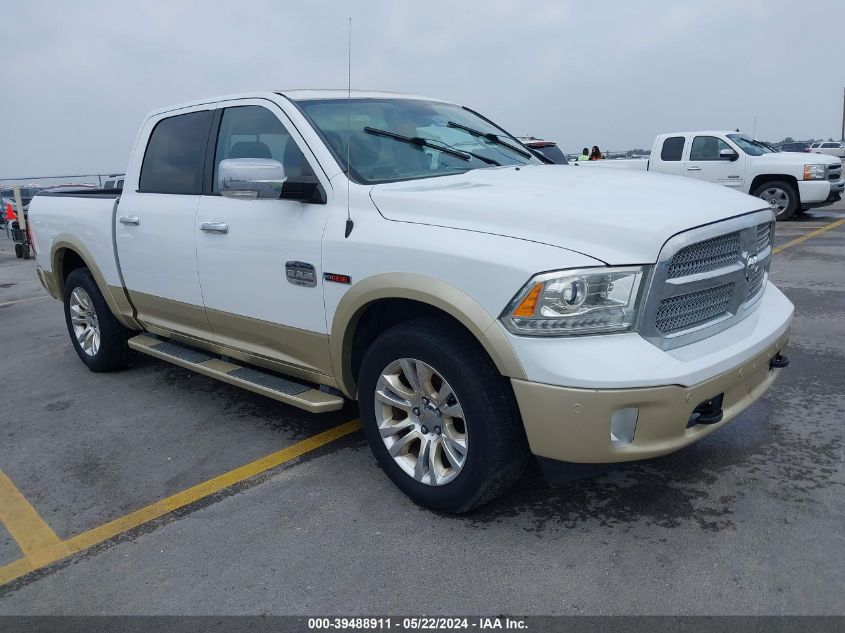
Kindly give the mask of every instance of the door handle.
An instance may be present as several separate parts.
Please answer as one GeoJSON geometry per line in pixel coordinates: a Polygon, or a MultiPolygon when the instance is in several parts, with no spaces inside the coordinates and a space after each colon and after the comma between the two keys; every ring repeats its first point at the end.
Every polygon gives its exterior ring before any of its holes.
{"type": "Polygon", "coordinates": [[[211,233],[217,233],[224,234],[228,233],[229,228],[227,224],[222,222],[202,222],[200,225],[200,230],[211,233]]]}
{"type": "Polygon", "coordinates": [[[689,171],[701,171],[702,168],[699,166],[691,166],[686,168],[689,171]]]}
{"type": "Polygon", "coordinates": [[[140,224],[140,218],[137,216],[122,216],[118,219],[120,223],[126,225],[136,225],[136,226],[140,224]]]}

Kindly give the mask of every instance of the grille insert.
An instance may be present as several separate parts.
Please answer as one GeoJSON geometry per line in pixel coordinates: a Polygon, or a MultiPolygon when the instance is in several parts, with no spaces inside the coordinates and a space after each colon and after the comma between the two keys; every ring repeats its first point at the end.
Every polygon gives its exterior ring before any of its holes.
{"type": "Polygon", "coordinates": [[[771,243],[772,223],[764,223],[757,226],[756,247],[756,252],[759,253],[765,250],[771,243]]]}
{"type": "Polygon", "coordinates": [[[746,301],[749,301],[756,296],[758,292],[762,289],[763,283],[765,279],[765,269],[759,268],[754,273],[748,282],[746,301]]]}
{"type": "Polygon", "coordinates": [[[702,241],[685,247],[675,254],[669,267],[667,277],[670,279],[717,270],[738,262],[741,257],[741,231],[737,231],[702,241]]]}
{"type": "Polygon", "coordinates": [[[715,287],[663,299],[658,306],[655,322],[656,329],[664,335],[686,330],[704,324],[721,316],[727,312],[733,298],[735,283],[733,282],[715,287]]]}

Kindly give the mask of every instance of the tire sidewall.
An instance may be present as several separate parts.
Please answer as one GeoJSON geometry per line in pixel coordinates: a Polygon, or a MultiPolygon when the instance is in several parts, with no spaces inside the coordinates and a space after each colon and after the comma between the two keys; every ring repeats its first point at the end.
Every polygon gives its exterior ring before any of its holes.
{"type": "Polygon", "coordinates": [[[361,367],[359,389],[359,408],[365,434],[379,463],[396,486],[415,501],[432,509],[456,513],[471,504],[483,482],[494,475],[483,457],[494,451],[493,437],[484,427],[485,423],[496,423],[496,419],[489,419],[485,412],[486,406],[473,387],[480,377],[459,359],[454,358],[425,338],[406,332],[399,337],[388,331],[377,339],[365,357],[361,367]],[[464,411],[467,434],[468,453],[463,468],[454,480],[441,486],[428,485],[418,482],[402,470],[389,453],[379,432],[375,412],[375,390],[382,371],[392,362],[401,358],[412,358],[426,363],[438,372],[451,386],[464,411]]]}
{"type": "Polygon", "coordinates": [[[121,343],[125,344],[125,339],[121,340],[120,326],[115,320],[92,275],[88,268],[79,268],[72,271],[65,282],[63,295],[64,303],[64,311],[67,329],[73,346],[82,362],[93,371],[109,371],[115,368],[115,359],[118,353],[122,353],[123,349],[116,349],[121,343]],[[95,355],[88,355],[82,348],[77,339],[72,327],[70,311],[70,299],[74,288],[82,288],[90,298],[97,316],[98,324],[100,331],[100,347],[95,355]]]}

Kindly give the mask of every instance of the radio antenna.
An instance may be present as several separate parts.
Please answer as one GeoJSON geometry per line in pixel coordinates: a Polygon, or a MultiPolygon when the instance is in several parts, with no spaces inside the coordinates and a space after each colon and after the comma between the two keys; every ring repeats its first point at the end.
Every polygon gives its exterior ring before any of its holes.
{"type": "Polygon", "coordinates": [[[351,55],[352,33],[352,18],[348,17],[348,51],[347,60],[348,64],[347,83],[347,156],[347,217],[345,229],[345,238],[348,238],[353,230],[354,224],[351,218],[350,205],[350,189],[351,167],[351,154],[350,150],[352,133],[351,128],[351,55]]]}

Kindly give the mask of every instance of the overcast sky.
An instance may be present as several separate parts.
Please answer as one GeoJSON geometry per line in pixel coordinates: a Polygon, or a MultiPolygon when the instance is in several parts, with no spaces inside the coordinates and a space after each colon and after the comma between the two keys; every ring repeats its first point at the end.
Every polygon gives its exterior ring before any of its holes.
{"type": "Polygon", "coordinates": [[[418,93],[448,99],[477,109],[513,133],[556,139],[568,153],[593,144],[612,150],[651,146],[654,134],[669,131],[738,127],[751,134],[757,116],[757,137],[776,141],[786,137],[839,137],[845,81],[845,0],[661,0],[405,1],[169,0],[164,2],[3,0],[0,4],[0,177],[124,170],[142,116],[153,108],[209,96],[288,87],[346,87],[347,17],[353,17],[353,87],[418,93]]]}

